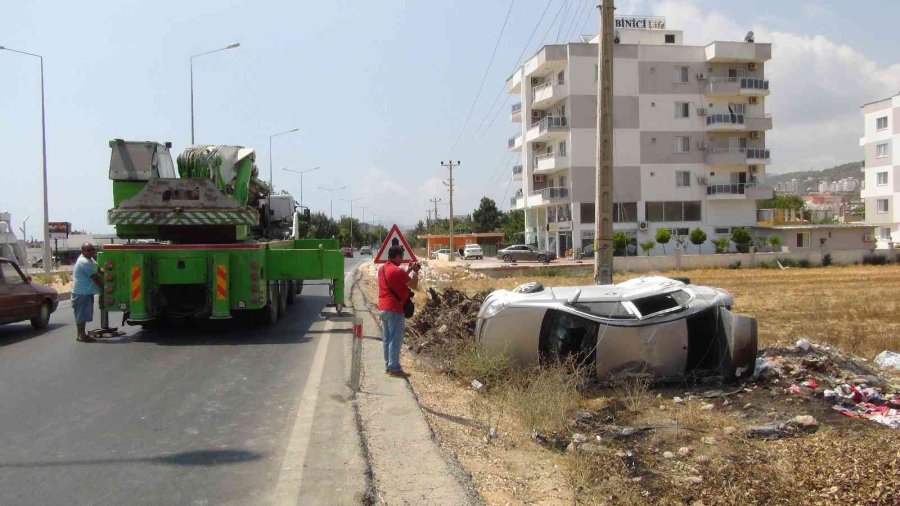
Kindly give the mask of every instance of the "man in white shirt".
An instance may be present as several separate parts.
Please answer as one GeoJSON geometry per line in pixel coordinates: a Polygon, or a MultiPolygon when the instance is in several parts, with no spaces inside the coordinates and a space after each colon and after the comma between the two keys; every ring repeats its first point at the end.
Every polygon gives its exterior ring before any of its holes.
{"type": "Polygon", "coordinates": [[[81,247],[81,254],[75,264],[73,272],[72,305],[75,316],[77,331],[77,341],[84,342],[92,342],[96,340],[87,335],[85,331],[86,323],[93,321],[94,295],[100,293],[101,282],[98,271],[98,266],[95,260],[96,252],[92,244],[84,243],[81,247]]]}

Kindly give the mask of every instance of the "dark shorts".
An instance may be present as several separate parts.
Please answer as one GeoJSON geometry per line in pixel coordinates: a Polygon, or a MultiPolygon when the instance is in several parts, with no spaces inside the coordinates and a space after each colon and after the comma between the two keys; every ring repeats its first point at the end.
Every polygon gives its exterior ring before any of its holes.
{"type": "Polygon", "coordinates": [[[76,323],[87,323],[93,321],[94,299],[94,294],[72,294],[72,305],[76,323]]]}

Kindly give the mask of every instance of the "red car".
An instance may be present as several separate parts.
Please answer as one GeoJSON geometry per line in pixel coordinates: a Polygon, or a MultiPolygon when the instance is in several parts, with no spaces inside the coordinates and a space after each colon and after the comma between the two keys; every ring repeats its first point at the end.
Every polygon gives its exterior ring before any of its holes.
{"type": "Polygon", "coordinates": [[[52,288],[31,281],[31,277],[22,273],[17,264],[7,259],[0,257],[0,324],[4,324],[30,320],[32,326],[37,330],[45,328],[48,324],[51,313],[57,309],[58,303],[58,293],[52,288]]]}
{"type": "Polygon", "coordinates": [[[349,247],[344,247],[340,249],[343,253],[344,257],[352,258],[354,257],[353,253],[353,249],[349,247]]]}

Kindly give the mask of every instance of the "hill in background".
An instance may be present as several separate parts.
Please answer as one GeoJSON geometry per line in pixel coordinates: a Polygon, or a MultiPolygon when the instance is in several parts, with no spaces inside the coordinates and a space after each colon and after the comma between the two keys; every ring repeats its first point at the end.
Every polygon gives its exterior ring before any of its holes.
{"type": "Polygon", "coordinates": [[[821,170],[799,171],[777,174],[766,174],[766,182],[771,185],[775,185],[781,182],[788,181],[792,179],[805,180],[810,177],[812,180],[808,186],[818,187],[819,181],[826,180],[835,181],[850,177],[862,180],[863,176],[861,169],[863,165],[863,161],[859,161],[838,165],[828,169],[821,170]]]}

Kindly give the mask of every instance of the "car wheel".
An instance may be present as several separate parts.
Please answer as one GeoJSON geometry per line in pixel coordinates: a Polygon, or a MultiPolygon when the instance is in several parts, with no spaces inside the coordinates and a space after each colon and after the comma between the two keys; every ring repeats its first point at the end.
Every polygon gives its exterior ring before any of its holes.
{"type": "Polygon", "coordinates": [[[35,330],[40,330],[45,328],[48,326],[50,315],[50,304],[46,302],[42,304],[38,315],[30,319],[30,323],[35,330]]]}
{"type": "Polygon", "coordinates": [[[511,255],[507,254],[503,256],[502,259],[505,263],[509,263],[513,260],[512,259],[511,255]]]}
{"type": "Polygon", "coordinates": [[[547,263],[548,261],[548,259],[546,255],[538,255],[537,257],[537,261],[541,263],[547,263]]]}

